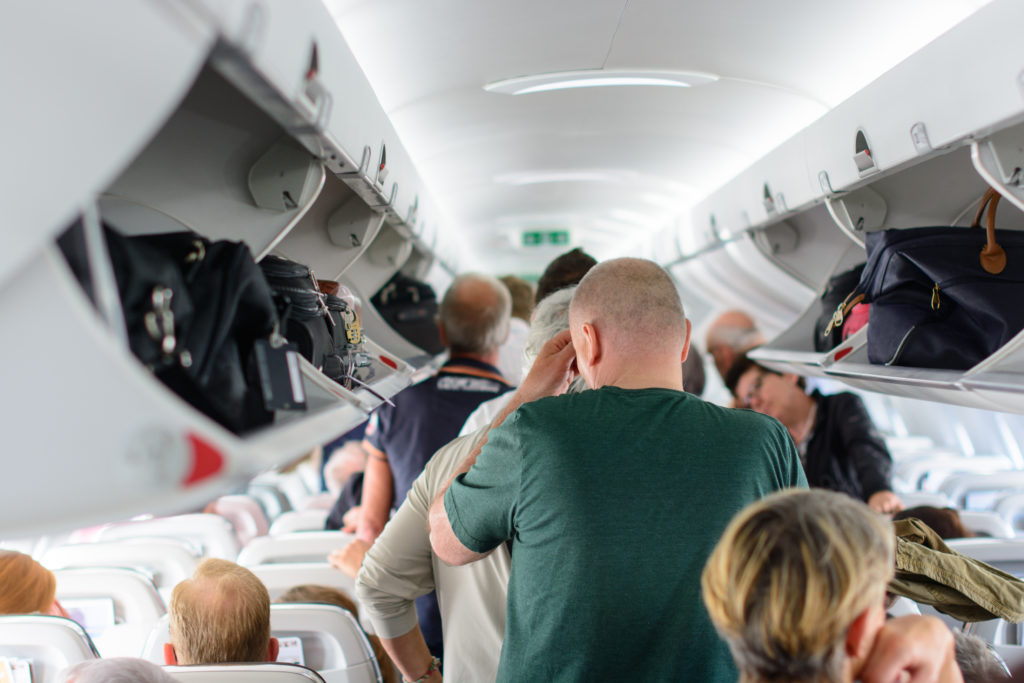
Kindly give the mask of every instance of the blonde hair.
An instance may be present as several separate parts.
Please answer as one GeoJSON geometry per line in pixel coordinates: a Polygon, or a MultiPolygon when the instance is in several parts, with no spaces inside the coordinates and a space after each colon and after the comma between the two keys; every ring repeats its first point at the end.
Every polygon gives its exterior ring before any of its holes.
{"type": "Polygon", "coordinates": [[[41,565],[28,555],[16,551],[0,550],[0,614],[27,614],[49,611],[55,599],[56,581],[53,573],[41,565]]]}
{"type": "Polygon", "coordinates": [[[170,636],[179,664],[212,664],[232,662],[261,662],[267,659],[270,636],[270,600],[266,587],[251,571],[229,561],[210,558],[202,561],[191,578],[178,583],[173,590],[169,607],[170,621],[170,636]]]}
{"type": "Polygon", "coordinates": [[[862,503],[842,494],[823,490],[791,490],[769,496],[741,511],[731,522],[707,562],[702,575],[703,598],[714,626],[729,646],[744,681],[840,681],[844,664],[846,631],[858,615],[871,606],[882,603],[885,587],[893,574],[895,541],[890,523],[862,503]]]}

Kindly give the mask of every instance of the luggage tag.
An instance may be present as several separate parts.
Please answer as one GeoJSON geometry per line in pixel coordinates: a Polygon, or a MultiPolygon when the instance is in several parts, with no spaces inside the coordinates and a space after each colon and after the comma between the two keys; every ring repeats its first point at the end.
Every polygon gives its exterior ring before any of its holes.
{"type": "Polygon", "coordinates": [[[306,410],[306,402],[300,367],[298,350],[296,344],[288,343],[275,347],[267,340],[259,339],[254,344],[257,371],[265,406],[269,410],[306,410]]]}

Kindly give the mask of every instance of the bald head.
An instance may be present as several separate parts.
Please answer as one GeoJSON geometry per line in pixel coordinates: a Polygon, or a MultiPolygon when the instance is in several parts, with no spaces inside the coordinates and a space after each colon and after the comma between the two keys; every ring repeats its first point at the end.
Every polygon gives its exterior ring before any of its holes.
{"type": "Polygon", "coordinates": [[[512,304],[509,289],[494,277],[471,273],[457,276],[444,295],[439,310],[440,323],[446,344],[453,354],[491,354],[507,339],[512,304]]]}
{"type": "Polygon", "coordinates": [[[686,338],[686,326],[684,310],[675,285],[666,271],[652,261],[633,258],[620,258],[601,263],[593,267],[582,280],[576,290],[570,309],[570,320],[573,327],[590,321],[605,338],[607,351],[638,356],[653,352],[666,352],[675,354],[677,363],[686,338]]]}
{"type": "Polygon", "coordinates": [[[706,336],[706,349],[713,357],[718,371],[724,378],[732,364],[746,351],[764,342],[764,340],[754,321],[747,313],[737,310],[729,310],[718,316],[709,327],[706,336]]]}

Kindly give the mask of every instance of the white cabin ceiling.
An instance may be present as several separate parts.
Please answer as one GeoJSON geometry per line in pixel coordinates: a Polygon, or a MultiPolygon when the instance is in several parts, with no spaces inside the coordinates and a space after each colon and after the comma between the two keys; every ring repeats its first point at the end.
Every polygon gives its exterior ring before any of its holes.
{"type": "Polygon", "coordinates": [[[719,0],[715,3],[680,0],[527,0],[500,3],[476,0],[325,0],[460,245],[464,244],[468,262],[486,272],[536,274],[565,247],[519,247],[521,229],[569,229],[572,242],[601,259],[631,250],[671,224],[686,221],[687,208],[862,87],[984,5],[990,0],[774,0],[719,0]],[[483,91],[484,84],[523,75],[599,68],[704,72],[720,76],[717,82],[693,88],[609,87],[554,91],[515,96],[483,91]]]}

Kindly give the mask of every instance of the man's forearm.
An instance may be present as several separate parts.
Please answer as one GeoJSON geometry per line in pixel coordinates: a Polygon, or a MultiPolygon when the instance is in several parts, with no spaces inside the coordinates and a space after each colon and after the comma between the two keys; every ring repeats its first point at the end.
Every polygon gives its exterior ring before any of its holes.
{"type": "MultiPolygon", "coordinates": [[[[401,673],[404,680],[415,681],[421,678],[432,666],[432,655],[425,641],[420,628],[416,626],[406,634],[395,638],[380,638],[381,643],[395,665],[401,673]]],[[[440,672],[434,672],[428,680],[441,680],[440,672]]]]}
{"type": "Polygon", "coordinates": [[[393,499],[393,479],[389,464],[372,453],[367,462],[364,476],[360,523],[355,537],[372,544],[382,531],[388,520],[393,499]]]}

